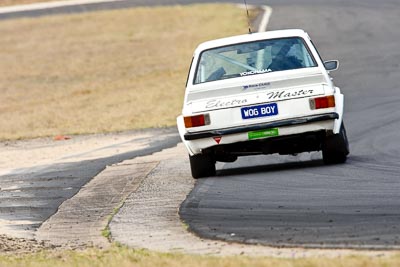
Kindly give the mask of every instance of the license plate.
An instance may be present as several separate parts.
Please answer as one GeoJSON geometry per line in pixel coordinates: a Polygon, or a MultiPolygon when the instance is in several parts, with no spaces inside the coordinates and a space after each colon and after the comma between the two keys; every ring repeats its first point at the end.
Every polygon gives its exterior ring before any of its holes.
{"type": "Polygon", "coordinates": [[[263,117],[273,116],[278,115],[278,107],[276,103],[269,103],[271,104],[266,104],[248,107],[241,108],[241,111],[242,119],[249,119],[263,117]]]}

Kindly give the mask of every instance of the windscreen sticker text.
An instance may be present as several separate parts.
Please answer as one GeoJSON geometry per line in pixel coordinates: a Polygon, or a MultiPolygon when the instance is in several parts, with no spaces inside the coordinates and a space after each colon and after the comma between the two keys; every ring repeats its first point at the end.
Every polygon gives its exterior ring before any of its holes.
{"type": "Polygon", "coordinates": [[[259,70],[256,70],[245,72],[240,73],[241,77],[251,75],[258,74],[267,73],[273,71],[270,69],[263,69],[259,70]]]}

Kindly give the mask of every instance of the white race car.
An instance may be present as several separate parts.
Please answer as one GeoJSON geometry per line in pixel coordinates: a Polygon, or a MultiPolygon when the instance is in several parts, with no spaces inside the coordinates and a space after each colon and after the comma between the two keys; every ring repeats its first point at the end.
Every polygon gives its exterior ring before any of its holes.
{"type": "Polygon", "coordinates": [[[337,60],[323,62],[307,33],[302,30],[293,29],[249,34],[214,40],[200,44],[195,51],[188,77],[182,115],[177,118],[177,124],[180,136],[189,153],[192,176],[196,178],[216,175],[215,161],[232,162],[239,156],[279,153],[283,155],[322,150],[324,162],[328,164],[345,162],[350,150],[343,121],[344,97],[339,88],[334,85],[328,71],[337,70],[338,64],[337,60]]]}

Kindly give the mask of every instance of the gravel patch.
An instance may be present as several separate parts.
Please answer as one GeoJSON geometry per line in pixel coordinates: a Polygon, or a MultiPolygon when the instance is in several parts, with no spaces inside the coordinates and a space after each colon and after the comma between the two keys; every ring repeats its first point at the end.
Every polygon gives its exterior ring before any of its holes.
{"type": "Polygon", "coordinates": [[[14,238],[4,235],[0,235],[0,254],[21,254],[32,253],[41,251],[45,249],[52,249],[56,248],[56,246],[48,244],[47,243],[42,241],[38,241],[31,239],[14,238]]]}

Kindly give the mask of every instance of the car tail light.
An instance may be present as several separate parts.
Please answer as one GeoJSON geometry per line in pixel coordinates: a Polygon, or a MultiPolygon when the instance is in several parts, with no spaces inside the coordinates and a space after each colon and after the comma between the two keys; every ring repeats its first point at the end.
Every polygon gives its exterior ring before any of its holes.
{"type": "Polygon", "coordinates": [[[335,107],[335,99],[333,95],[329,96],[325,96],[325,97],[314,98],[310,99],[310,105],[311,109],[321,109],[335,107]]]}
{"type": "Polygon", "coordinates": [[[185,128],[189,128],[203,126],[211,124],[210,123],[210,119],[209,114],[202,114],[200,115],[190,116],[184,117],[185,128]]]}

